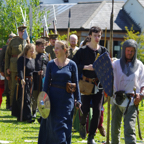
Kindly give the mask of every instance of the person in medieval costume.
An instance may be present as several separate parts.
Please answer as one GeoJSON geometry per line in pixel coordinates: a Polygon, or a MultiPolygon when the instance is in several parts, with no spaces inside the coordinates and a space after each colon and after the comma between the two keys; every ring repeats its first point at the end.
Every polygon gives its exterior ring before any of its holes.
{"type": "MultiPolygon", "coordinates": [[[[104,112],[104,108],[102,105],[101,112],[100,121],[98,127],[100,134],[105,137],[106,136],[106,132],[103,126],[103,122],[104,116],[103,117],[104,112]]],[[[74,111],[76,115],[74,118],[74,120],[73,125],[75,130],[79,132],[79,128],[80,116],[80,110],[77,114],[76,111],[74,111]]],[[[88,113],[86,124],[86,132],[89,133],[90,121],[92,117],[92,108],[90,108],[89,115],[88,113]]],[[[84,46],[89,44],[89,43],[91,40],[89,36],[87,36],[84,41],[81,42],[80,47],[81,48],[86,48],[84,46]]],[[[97,130],[96,131],[97,133],[97,130]]]]}
{"type": "MultiPolygon", "coordinates": [[[[2,47],[2,51],[0,57],[0,70],[1,68],[0,72],[1,70],[1,75],[5,77],[6,76],[5,65],[5,55],[8,43],[10,42],[12,38],[16,36],[14,33],[11,33],[8,38],[7,43],[6,45],[2,47]]],[[[8,84],[8,80],[5,78],[4,90],[3,95],[7,96],[6,97],[6,109],[9,109],[10,107],[10,92],[8,84]]],[[[9,84],[10,86],[10,82],[9,80],[9,84]]]]}
{"type": "Polygon", "coordinates": [[[114,91],[112,109],[111,133],[112,140],[111,144],[117,144],[121,141],[119,141],[120,135],[120,129],[122,117],[124,117],[124,129],[125,143],[128,144],[136,144],[136,140],[135,125],[136,121],[137,113],[136,107],[143,98],[144,96],[144,66],[142,62],[137,59],[137,50],[138,46],[136,41],[132,39],[131,39],[124,41],[122,48],[122,55],[120,59],[116,60],[113,62],[114,82],[114,91]],[[136,89],[136,99],[135,97],[133,88],[135,87],[136,89]]]}
{"type": "Polygon", "coordinates": [[[51,59],[57,58],[56,57],[54,51],[55,43],[58,38],[58,34],[50,34],[49,37],[50,45],[47,46],[45,50],[48,54],[50,54],[51,59]]]}
{"type": "Polygon", "coordinates": [[[99,45],[99,42],[101,38],[102,33],[102,29],[99,27],[94,26],[92,27],[91,27],[89,32],[89,36],[91,40],[88,45],[85,46],[79,49],[75,55],[73,59],[76,63],[78,68],[79,75],[82,75],[82,80],[78,83],[82,85],[82,86],[80,89],[81,93],[83,93],[82,98],[82,109],[83,113],[81,117],[80,124],[80,135],[84,140],[86,137],[86,119],[89,112],[90,106],[90,102],[92,101],[93,114],[92,118],[90,122],[90,125],[88,139],[88,144],[96,144],[94,140],[94,136],[99,123],[101,113],[101,109],[103,100],[103,91],[98,79],[93,68],[93,64],[96,58],[98,53],[101,55],[102,54],[108,50],[104,47],[99,45]],[[93,87],[94,88],[90,91],[85,91],[86,88],[88,88],[84,86],[90,83],[90,87],[89,88],[93,87]],[[87,84],[83,81],[88,81],[87,84]],[[82,87],[83,89],[83,90],[81,89],[82,87]]]}
{"type": "Polygon", "coordinates": [[[35,52],[35,45],[33,44],[27,44],[23,52],[18,56],[17,65],[18,74],[17,81],[17,85],[16,90],[14,96],[12,114],[13,116],[17,117],[18,122],[20,120],[21,112],[21,108],[23,92],[23,87],[24,89],[24,99],[23,104],[24,102],[23,109],[23,115],[22,120],[27,122],[30,123],[34,122],[34,120],[32,120],[31,108],[30,103],[31,105],[31,99],[33,88],[33,73],[35,69],[35,59],[34,59],[36,55],[35,52]],[[24,77],[24,62],[25,64],[25,80],[24,77]],[[25,58],[25,63],[24,61],[25,58]],[[24,86],[25,84],[25,88],[24,86]]]}
{"type": "MultiPolygon", "coordinates": [[[[45,45],[46,41],[44,39],[40,38],[41,39],[36,40],[36,52],[37,52],[35,60],[35,71],[33,76],[34,80],[33,78],[34,85],[33,92],[32,103],[32,107],[33,117],[36,117],[37,101],[37,99],[39,94],[42,90],[42,83],[44,76],[45,78],[47,64],[49,60],[48,52],[47,54],[45,51],[45,45]]],[[[41,118],[37,120],[40,122],[41,120],[41,118]]]]}
{"type": "Polygon", "coordinates": [[[73,114],[75,99],[76,99],[79,104],[79,108],[81,105],[81,101],[78,82],[78,73],[76,64],[71,60],[67,58],[68,56],[68,45],[63,41],[56,41],[55,48],[55,53],[56,57],[55,59],[50,61],[47,66],[46,74],[43,91],[47,93],[48,93],[51,105],[51,108],[50,113],[47,119],[42,119],[41,124],[39,135],[38,143],[41,144],[71,144],[71,138],[72,122],[73,114]],[[75,90],[73,91],[70,90],[68,85],[70,85],[73,83],[75,86],[75,90]]]}
{"type": "Polygon", "coordinates": [[[69,40],[70,46],[70,50],[69,48],[70,53],[68,57],[70,59],[74,58],[73,57],[76,53],[79,48],[77,47],[78,39],[77,35],[73,34],[71,35],[70,36],[69,40]]]}
{"type": "Polygon", "coordinates": [[[19,29],[18,30],[19,36],[17,36],[13,37],[13,38],[9,43],[6,50],[5,59],[5,68],[6,78],[9,82],[8,83],[10,82],[9,86],[10,92],[10,108],[8,109],[12,110],[12,106],[13,100],[15,89],[16,82],[15,78],[17,75],[17,60],[18,56],[24,49],[24,41],[23,37],[24,31],[25,31],[27,27],[25,26],[21,26],[17,28],[19,29]]]}

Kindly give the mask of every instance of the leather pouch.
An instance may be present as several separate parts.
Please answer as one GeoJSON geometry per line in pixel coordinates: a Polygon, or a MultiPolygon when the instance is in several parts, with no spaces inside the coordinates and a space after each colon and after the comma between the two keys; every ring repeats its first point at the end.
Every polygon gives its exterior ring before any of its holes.
{"type": "Polygon", "coordinates": [[[115,99],[117,104],[120,105],[122,104],[126,97],[125,91],[117,91],[116,93],[115,91],[116,98],[117,99],[115,99]]]}
{"type": "Polygon", "coordinates": [[[76,83],[71,83],[67,82],[66,87],[66,91],[69,93],[74,93],[76,90],[76,83]]]}
{"type": "Polygon", "coordinates": [[[94,84],[90,83],[92,82],[83,81],[85,80],[80,80],[79,83],[80,92],[85,95],[90,95],[91,94],[94,87],[94,84]]]}

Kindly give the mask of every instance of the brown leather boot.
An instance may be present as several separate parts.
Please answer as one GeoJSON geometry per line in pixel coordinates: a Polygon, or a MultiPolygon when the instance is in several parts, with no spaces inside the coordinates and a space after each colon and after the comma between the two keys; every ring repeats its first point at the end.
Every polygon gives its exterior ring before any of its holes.
{"type": "Polygon", "coordinates": [[[106,137],[106,132],[103,126],[99,128],[100,134],[104,137],[106,137]]]}

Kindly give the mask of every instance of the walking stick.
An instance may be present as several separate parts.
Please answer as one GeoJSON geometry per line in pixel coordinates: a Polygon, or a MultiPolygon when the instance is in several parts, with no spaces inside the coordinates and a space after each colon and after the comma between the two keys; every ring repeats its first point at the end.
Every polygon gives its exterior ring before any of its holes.
{"type": "MultiPolygon", "coordinates": [[[[143,139],[141,134],[140,123],[139,118],[139,114],[138,105],[135,105],[137,113],[137,119],[138,129],[139,137],[142,141],[143,139]]],[[[136,98],[136,87],[133,88],[134,92],[134,98],[136,98]]]]}
{"type": "MultiPolygon", "coordinates": [[[[23,85],[22,96],[21,109],[20,121],[22,121],[23,113],[24,99],[24,94],[25,88],[25,84],[23,85]]],[[[25,68],[26,70],[25,63],[25,53],[24,56],[24,65],[23,76],[24,82],[25,80],[25,68]]]]}

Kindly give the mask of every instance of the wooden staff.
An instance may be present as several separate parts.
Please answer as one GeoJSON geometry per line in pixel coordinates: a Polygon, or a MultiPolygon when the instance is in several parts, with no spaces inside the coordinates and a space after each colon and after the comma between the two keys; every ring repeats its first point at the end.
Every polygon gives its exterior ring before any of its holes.
{"type": "Polygon", "coordinates": [[[105,29],[105,38],[104,43],[104,47],[106,47],[106,40],[107,30],[107,26],[105,29]]]}
{"type": "MultiPolygon", "coordinates": [[[[25,84],[23,85],[22,96],[21,109],[20,121],[22,121],[23,113],[24,100],[24,96],[25,92],[24,93],[25,89],[25,84]]],[[[25,80],[25,68],[26,70],[25,61],[25,53],[24,56],[24,65],[23,76],[24,82],[25,80]]]]}
{"type": "MultiPolygon", "coordinates": [[[[141,132],[140,124],[139,115],[138,104],[137,106],[135,105],[137,113],[137,117],[138,131],[139,137],[142,141],[143,140],[141,132]]],[[[136,87],[133,88],[134,92],[134,98],[136,98],[136,87]]]]}
{"type": "MultiPolygon", "coordinates": [[[[113,44],[113,14],[114,0],[112,0],[112,9],[110,21],[110,45],[109,43],[110,51],[110,55],[112,58],[112,55],[113,51],[112,53],[113,47],[111,46],[113,46],[112,42],[113,44]]],[[[108,108],[107,106],[108,110],[107,124],[107,131],[106,144],[109,144],[109,138],[110,124],[110,96],[108,96],[108,108]]]]}

